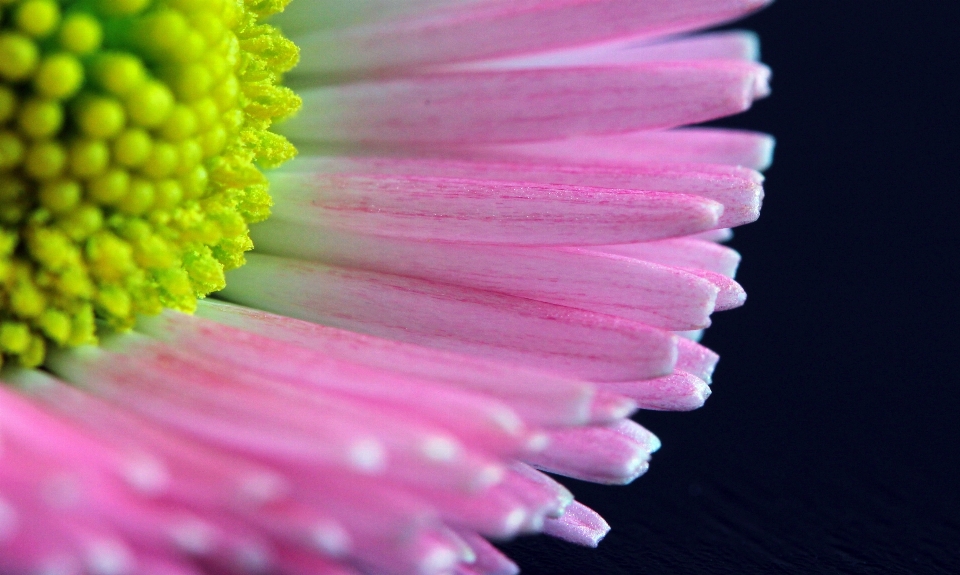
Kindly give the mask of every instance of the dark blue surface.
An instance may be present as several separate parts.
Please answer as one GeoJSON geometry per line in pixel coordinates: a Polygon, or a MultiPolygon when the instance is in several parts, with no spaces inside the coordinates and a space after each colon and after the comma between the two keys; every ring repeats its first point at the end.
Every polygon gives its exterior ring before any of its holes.
{"type": "Polygon", "coordinates": [[[504,546],[528,574],[751,574],[755,573],[878,574],[960,573],[960,352],[957,335],[960,268],[960,120],[960,11],[953,2],[853,2],[783,0],[740,25],[761,33],[765,61],[774,68],[774,95],[745,116],[722,123],[771,131],[779,140],[774,168],[768,172],[767,197],[760,222],[739,230],[732,244],[745,255],[738,278],[750,294],[746,308],[718,315],[704,342],[722,354],[711,399],[702,411],[690,414],[641,413],[636,419],[658,434],[665,443],[647,475],[629,487],[609,488],[570,482],[578,497],[604,514],[615,529],[596,551],[538,538],[524,539],[504,546]]]}

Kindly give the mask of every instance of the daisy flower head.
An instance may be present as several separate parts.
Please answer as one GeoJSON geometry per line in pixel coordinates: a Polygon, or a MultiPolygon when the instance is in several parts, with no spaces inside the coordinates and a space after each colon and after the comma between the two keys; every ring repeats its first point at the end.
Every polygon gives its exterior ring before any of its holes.
{"type": "Polygon", "coordinates": [[[761,0],[297,0],[285,8],[283,0],[0,0],[0,407],[0,573],[123,575],[208,573],[494,575],[517,570],[489,541],[538,532],[595,547],[609,526],[547,473],[610,484],[625,484],[643,474],[660,441],[630,418],[636,409],[689,410],[704,404],[717,355],[695,341],[714,311],[740,306],[746,295],[733,278],[740,255],[721,244],[731,228],[757,219],[773,141],[765,134],[685,126],[740,112],[768,93],[769,70],[757,62],[757,39],[744,31],[693,33],[740,17],[768,3],[761,0]]]}

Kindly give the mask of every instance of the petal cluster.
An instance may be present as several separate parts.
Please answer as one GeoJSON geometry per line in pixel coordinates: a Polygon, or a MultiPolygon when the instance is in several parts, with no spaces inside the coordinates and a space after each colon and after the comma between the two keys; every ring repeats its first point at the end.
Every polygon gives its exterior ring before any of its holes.
{"type": "Polygon", "coordinates": [[[644,473],[660,441],[631,418],[637,409],[686,411],[705,403],[718,355],[696,342],[714,312],[741,306],[746,294],[733,278],[741,256],[723,244],[732,228],[757,219],[773,142],[765,134],[687,126],[743,111],[769,91],[754,36],[745,32],[691,33],[742,16],[766,3],[756,0],[299,0],[273,21],[301,47],[301,65],[288,76],[304,107],[278,129],[299,148],[301,157],[268,174],[274,217],[250,227],[256,248],[244,266],[226,273],[227,287],[189,316],[173,310],[139,319],[133,332],[104,336],[101,345],[55,351],[41,370],[6,369],[0,389],[0,573],[49,572],[92,575],[239,573],[370,575],[506,575],[518,569],[489,542],[539,531],[581,545],[596,546],[610,527],[553,478],[556,474],[606,484],[626,484],[644,473]]]}

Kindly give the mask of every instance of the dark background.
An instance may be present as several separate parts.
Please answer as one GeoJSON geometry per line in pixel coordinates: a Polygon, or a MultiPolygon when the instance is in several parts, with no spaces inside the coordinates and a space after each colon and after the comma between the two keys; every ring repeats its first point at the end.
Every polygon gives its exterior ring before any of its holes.
{"type": "Polygon", "coordinates": [[[569,481],[577,497],[603,514],[614,530],[596,551],[542,538],[527,538],[504,546],[527,574],[885,574],[960,573],[960,372],[956,327],[960,283],[957,227],[960,186],[960,10],[954,2],[780,0],[767,10],[735,25],[761,34],[764,61],[774,69],[773,94],[747,114],[721,123],[771,132],[779,139],[774,165],[767,173],[767,195],[760,222],[738,230],[731,245],[745,256],[738,278],[750,294],[746,307],[717,315],[703,342],[721,354],[710,400],[702,410],[690,414],[641,413],[635,418],[664,440],[648,474],[628,487],[601,487],[569,481]]]}

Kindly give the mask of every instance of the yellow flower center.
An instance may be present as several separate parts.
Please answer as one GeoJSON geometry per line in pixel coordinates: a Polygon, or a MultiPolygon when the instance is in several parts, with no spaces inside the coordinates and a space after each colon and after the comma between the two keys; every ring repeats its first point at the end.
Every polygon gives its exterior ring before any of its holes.
{"type": "Polygon", "coordinates": [[[0,356],[30,367],[42,363],[49,343],[67,346],[96,342],[98,321],[118,330],[129,327],[137,314],[157,314],[164,306],[192,312],[197,299],[224,287],[224,271],[243,265],[244,252],[252,248],[246,226],[268,216],[270,204],[266,181],[257,166],[272,167],[292,158],[296,150],[284,138],[268,131],[273,120],[293,113],[301,103],[293,92],[279,85],[282,74],[297,64],[298,48],[262,19],[283,9],[285,0],[0,0],[0,356]]]}

